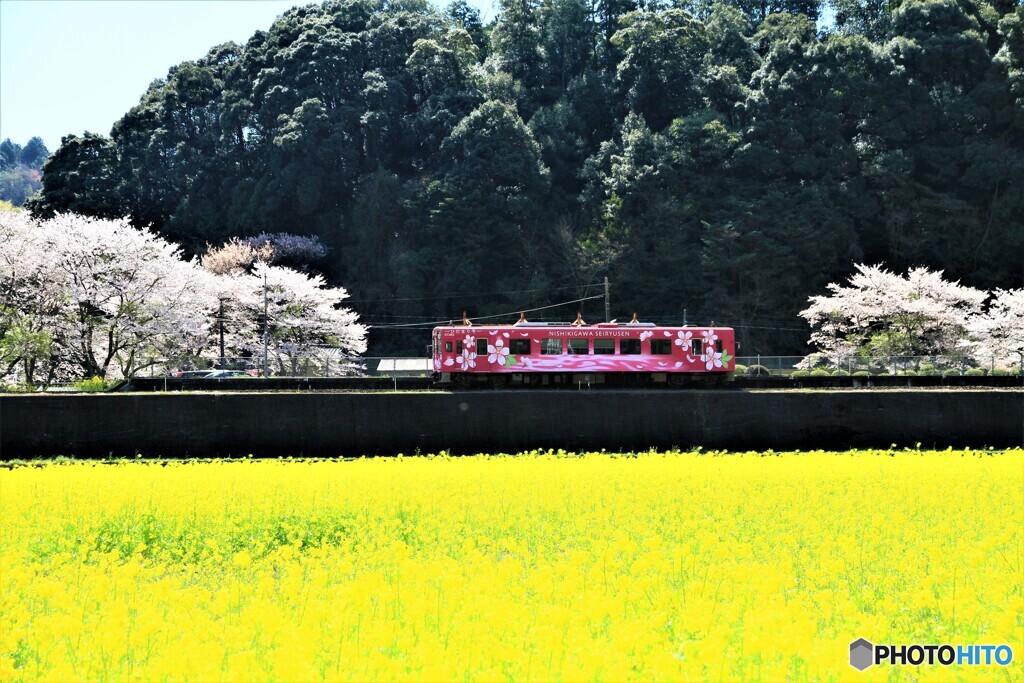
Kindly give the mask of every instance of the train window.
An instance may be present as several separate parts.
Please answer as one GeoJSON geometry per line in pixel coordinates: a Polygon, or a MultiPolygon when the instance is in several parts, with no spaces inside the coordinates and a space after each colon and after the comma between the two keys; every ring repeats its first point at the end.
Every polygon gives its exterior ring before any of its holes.
{"type": "Polygon", "coordinates": [[[483,355],[487,355],[488,349],[487,339],[477,339],[476,344],[476,353],[478,356],[483,355]]]}
{"type": "Polygon", "coordinates": [[[541,354],[548,355],[557,355],[562,354],[562,339],[558,338],[545,338],[540,340],[541,346],[541,354]]]}
{"type": "Polygon", "coordinates": [[[622,339],[620,342],[620,353],[626,355],[639,355],[641,352],[641,341],[638,339],[622,339]]]}
{"type": "Polygon", "coordinates": [[[568,341],[568,354],[585,355],[589,353],[589,340],[585,338],[570,338],[568,341]]]}
{"type": "Polygon", "coordinates": [[[691,339],[691,354],[695,356],[702,355],[702,340],[696,339],[691,339]]]}
{"type": "Polygon", "coordinates": [[[672,339],[651,339],[651,354],[656,355],[670,355],[672,351],[672,339]]]}
{"type": "Polygon", "coordinates": [[[715,341],[715,348],[717,352],[721,353],[723,350],[723,344],[721,339],[719,339],[715,341]]]}
{"type": "Polygon", "coordinates": [[[608,338],[596,338],[594,341],[594,354],[614,354],[614,339],[608,338]]]}
{"type": "Polygon", "coordinates": [[[456,353],[462,354],[463,350],[463,341],[457,341],[456,344],[456,353]]]}
{"type": "Polygon", "coordinates": [[[447,354],[452,352],[452,342],[449,341],[444,343],[444,350],[447,354]]]}
{"type": "Polygon", "coordinates": [[[528,355],[532,354],[532,345],[530,339],[515,339],[510,341],[510,352],[514,355],[528,355]]]}

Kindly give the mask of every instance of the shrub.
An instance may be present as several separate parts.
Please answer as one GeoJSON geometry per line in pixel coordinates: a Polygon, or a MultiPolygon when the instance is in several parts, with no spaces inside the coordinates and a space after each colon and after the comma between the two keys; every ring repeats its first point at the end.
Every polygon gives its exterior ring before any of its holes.
{"type": "Polygon", "coordinates": [[[917,374],[921,376],[935,376],[940,374],[940,373],[933,364],[929,364],[921,364],[918,370],[917,374]]]}
{"type": "Polygon", "coordinates": [[[850,374],[847,370],[841,369],[837,369],[831,373],[831,376],[837,377],[840,376],[850,376],[850,374]]]}
{"type": "Polygon", "coordinates": [[[999,367],[997,367],[992,370],[991,374],[994,376],[1010,376],[1018,374],[1016,369],[1010,369],[999,367]]]}
{"type": "Polygon", "coordinates": [[[748,374],[758,376],[766,376],[771,374],[770,370],[764,366],[755,364],[749,367],[747,371],[748,374]]]}
{"type": "Polygon", "coordinates": [[[976,377],[982,376],[986,376],[985,370],[978,368],[971,368],[966,370],[964,374],[965,376],[976,377]]]}
{"type": "Polygon", "coordinates": [[[821,368],[816,368],[810,372],[810,376],[815,377],[828,377],[832,375],[828,370],[821,368]]]}
{"type": "Polygon", "coordinates": [[[736,363],[734,367],[734,373],[745,374],[748,372],[748,366],[736,363]]]}
{"type": "Polygon", "coordinates": [[[918,376],[918,372],[914,370],[910,369],[911,370],[906,370],[896,373],[900,376],[918,376]]]}
{"type": "Polygon", "coordinates": [[[864,370],[858,370],[860,371],[855,371],[853,374],[854,377],[868,377],[872,376],[872,373],[868,371],[864,370]]]}
{"type": "Polygon", "coordinates": [[[790,377],[797,378],[807,377],[811,375],[811,372],[808,370],[801,369],[795,371],[791,373],[790,377]]]}
{"type": "Polygon", "coordinates": [[[73,384],[73,388],[77,391],[84,392],[100,392],[105,390],[105,384],[102,377],[97,376],[87,379],[81,380],[73,384]]]}

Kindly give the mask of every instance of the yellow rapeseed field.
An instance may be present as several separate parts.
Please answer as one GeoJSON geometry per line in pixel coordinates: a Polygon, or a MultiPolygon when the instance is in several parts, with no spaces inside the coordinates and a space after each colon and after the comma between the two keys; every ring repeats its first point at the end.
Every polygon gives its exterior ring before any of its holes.
{"type": "Polygon", "coordinates": [[[1024,452],[905,451],[766,453],[671,453],[438,457],[321,461],[57,463],[0,470],[0,680],[495,680],[1024,680],[1024,452]],[[1009,667],[875,666],[862,673],[849,666],[849,643],[860,636],[877,643],[1009,644],[1015,655],[1009,667]]]}

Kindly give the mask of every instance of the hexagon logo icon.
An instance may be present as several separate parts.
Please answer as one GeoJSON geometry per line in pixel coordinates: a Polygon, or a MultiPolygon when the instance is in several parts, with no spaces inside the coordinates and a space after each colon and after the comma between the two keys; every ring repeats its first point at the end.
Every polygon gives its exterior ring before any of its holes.
{"type": "Polygon", "coordinates": [[[850,665],[859,671],[863,671],[873,665],[873,644],[863,638],[859,638],[851,643],[850,648],[850,665]]]}

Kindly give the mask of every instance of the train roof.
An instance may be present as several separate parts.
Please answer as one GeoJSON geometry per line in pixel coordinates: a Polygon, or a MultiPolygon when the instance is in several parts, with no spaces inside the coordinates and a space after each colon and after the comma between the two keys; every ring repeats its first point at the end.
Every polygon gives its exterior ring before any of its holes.
{"type": "MultiPolygon", "coordinates": [[[[478,324],[477,327],[512,329],[592,328],[605,329],[630,328],[635,329],[663,329],[667,328],[678,329],[732,329],[726,326],[706,325],[660,325],[650,322],[640,322],[635,312],[631,321],[620,324],[617,320],[588,324],[582,319],[582,313],[578,314],[576,320],[572,322],[532,322],[527,320],[522,312],[518,321],[514,323],[478,324]]],[[[474,326],[472,321],[464,312],[461,322],[438,326],[434,329],[449,328],[466,328],[474,326]]]]}
{"type": "Polygon", "coordinates": [[[662,328],[683,329],[732,329],[728,326],[712,325],[660,325],[649,322],[637,322],[621,323],[613,321],[589,324],[585,323],[555,322],[528,322],[504,323],[491,324],[485,323],[466,323],[462,322],[436,326],[440,328],[450,328],[461,329],[465,328],[512,329],[588,328],[615,329],[625,328],[630,329],[658,329],[662,328]]]}

